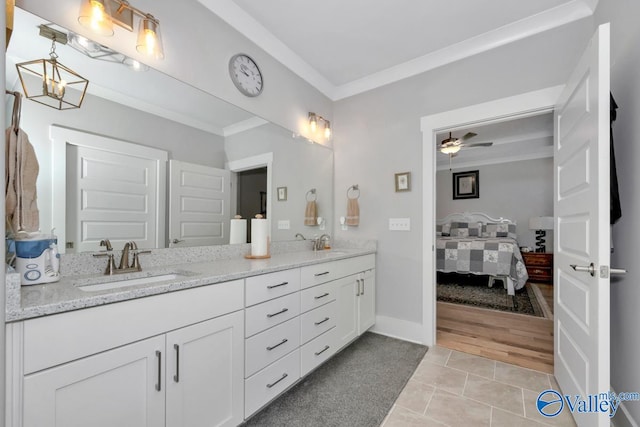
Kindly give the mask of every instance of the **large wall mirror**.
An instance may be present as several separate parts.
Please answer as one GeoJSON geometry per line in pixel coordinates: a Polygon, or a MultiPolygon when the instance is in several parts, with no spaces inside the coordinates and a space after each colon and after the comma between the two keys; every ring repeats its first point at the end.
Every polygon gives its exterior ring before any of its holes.
{"type": "MultiPolygon", "coordinates": [[[[109,238],[114,245],[131,240],[142,241],[146,247],[173,247],[229,243],[229,218],[240,212],[245,217],[264,212],[270,221],[272,241],[293,240],[298,232],[307,237],[332,231],[333,193],[333,153],[331,149],[308,141],[282,128],[153,69],[134,70],[128,60],[118,53],[91,54],[91,41],[76,40],[71,43],[86,44],[89,55],[68,44],[55,46],[59,61],[89,80],[89,89],[81,108],[61,111],[24,99],[22,103],[20,126],[28,135],[39,159],[38,198],[41,231],[48,232],[53,228],[69,252],[99,249],[99,238],[109,238]],[[223,215],[218,223],[193,228],[197,218],[177,226],[183,234],[175,234],[176,226],[171,223],[172,212],[198,210],[203,204],[223,215]],[[195,195],[177,200],[175,194],[191,194],[189,186],[195,186],[205,193],[222,185],[229,194],[224,202],[212,201],[195,195]],[[319,226],[304,225],[305,206],[312,188],[323,225],[319,226]],[[146,220],[139,222],[120,218],[125,208],[144,213],[146,220]],[[149,191],[154,197],[141,196],[133,190],[137,185],[155,180],[155,185],[149,191]],[[81,215],[83,206],[99,211],[103,215],[87,219],[81,215]],[[100,181],[100,176],[121,181],[122,187],[100,181]],[[140,164],[150,156],[158,170],[140,164]],[[93,182],[76,183],[76,177],[89,175],[93,182]],[[206,232],[218,236],[217,240],[197,238],[206,232]],[[123,203],[122,188],[132,192],[123,203]],[[88,187],[95,192],[82,193],[88,187]],[[180,182],[185,188],[175,187],[180,182]]],[[[18,8],[15,12],[14,31],[6,54],[6,89],[23,92],[14,64],[30,60],[49,57],[52,41],[39,35],[38,25],[49,25],[61,31],[66,30],[18,8]]],[[[7,96],[7,111],[11,111],[12,96],[7,96]]]]}

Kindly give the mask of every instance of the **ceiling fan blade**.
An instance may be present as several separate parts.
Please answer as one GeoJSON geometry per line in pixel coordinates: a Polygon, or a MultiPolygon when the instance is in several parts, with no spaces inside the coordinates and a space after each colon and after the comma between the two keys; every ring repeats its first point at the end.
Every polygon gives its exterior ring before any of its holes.
{"type": "Polygon", "coordinates": [[[461,139],[463,141],[467,140],[476,136],[477,136],[477,134],[473,132],[469,132],[465,134],[461,139]]]}
{"type": "Polygon", "coordinates": [[[493,142],[485,142],[483,143],[465,144],[462,146],[466,148],[477,147],[489,147],[493,145],[493,142]]]}

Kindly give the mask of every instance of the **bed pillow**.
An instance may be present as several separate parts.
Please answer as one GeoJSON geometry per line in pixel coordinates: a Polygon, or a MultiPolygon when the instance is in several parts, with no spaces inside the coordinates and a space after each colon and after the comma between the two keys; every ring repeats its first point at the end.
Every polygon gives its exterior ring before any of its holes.
{"type": "Polygon", "coordinates": [[[452,237],[480,237],[482,230],[482,222],[451,222],[451,228],[450,233],[452,237]]]}
{"type": "Polygon", "coordinates": [[[451,223],[446,223],[440,225],[436,224],[436,236],[450,236],[451,223]]]}
{"type": "Polygon", "coordinates": [[[497,237],[504,237],[511,238],[515,240],[517,239],[516,224],[512,224],[502,223],[499,224],[495,223],[488,223],[483,227],[482,234],[483,236],[492,238],[497,237]]]}

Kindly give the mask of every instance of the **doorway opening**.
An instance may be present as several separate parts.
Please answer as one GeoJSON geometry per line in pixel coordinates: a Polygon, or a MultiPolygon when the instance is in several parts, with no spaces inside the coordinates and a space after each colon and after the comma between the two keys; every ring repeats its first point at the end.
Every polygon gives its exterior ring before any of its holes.
{"type": "MultiPolygon", "coordinates": [[[[457,327],[440,318],[442,314],[458,318],[463,317],[471,323],[478,324],[478,318],[466,313],[464,315],[447,312],[437,300],[436,291],[436,255],[435,226],[439,213],[437,209],[438,191],[437,186],[436,147],[439,141],[439,136],[444,132],[465,130],[473,126],[482,126],[505,122],[552,112],[561,89],[556,87],[477,105],[422,118],[421,124],[425,149],[423,150],[424,182],[423,209],[425,224],[432,224],[432,227],[425,226],[423,240],[423,312],[424,342],[428,345],[435,345],[442,335],[437,327],[452,329],[457,327]]],[[[519,316],[514,313],[500,313],[497,317],[488,320],[488,324],[480,326],[488,334],[494,336],[500,333],[498,329],[504,326],[508,327],[509,320],[504,319],[505,314],[512,316],[519,316]]],[[[464,342],[461,351],[471,352],[477,343],[477,331],[466,329],[459,339],[464,342]]],[[[553,331],[553,321],[547,321],[546,326],[549,336],[553,331]]],[[[550,350],[553,351],[552,335],[551,338],[550,350]]],[[[492,214],[500,216],[500,211],[492,214]]],[[[465,167],[460,160],[458,165],[465,167]]],[[[446,171],[450,170],[447,161],[446,171]]],[[[453,168],[457,167],[454,159],[453,168]]],[[[486,164],[492,163],[488,160],[486,164]]]]}
{"type": "MultiPolygon", "coordinates": [[[[236,209],[236,214],[240,215],[244,218],[254,218],[256,214],[261,214],[264,219],[268,217],[266,198],[267,194],[267,167],[261,167],[259,168],[242,171],[237,173],[236,178],[237,182],[236,189],[236,198],[237,202],[236,209]]],[[[251,221],[247,221],[247,243],[250,243],[251,229],[251,221]]]]}

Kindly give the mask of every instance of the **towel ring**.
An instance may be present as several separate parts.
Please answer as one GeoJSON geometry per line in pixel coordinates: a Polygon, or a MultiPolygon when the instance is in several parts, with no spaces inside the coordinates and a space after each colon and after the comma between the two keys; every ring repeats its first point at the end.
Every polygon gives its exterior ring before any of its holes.
{"type": "Polygon", "coordinates": [[[317,199],[316,189],[314,188],[313,188],[307,192],[305,197],[307,202],[316,201],[317,199]]]}
{"type": "Polygon", "coordinates": [[[359,187],[357,184],[348,188],[347,193],[347,198],[350,199],[359,199],[360,195],[360,192],[359,187]],[[357,192],[357,193],[358,194],[353,197],[351,197],[350,192],[353,191],[354,193],[357,192]]]}

